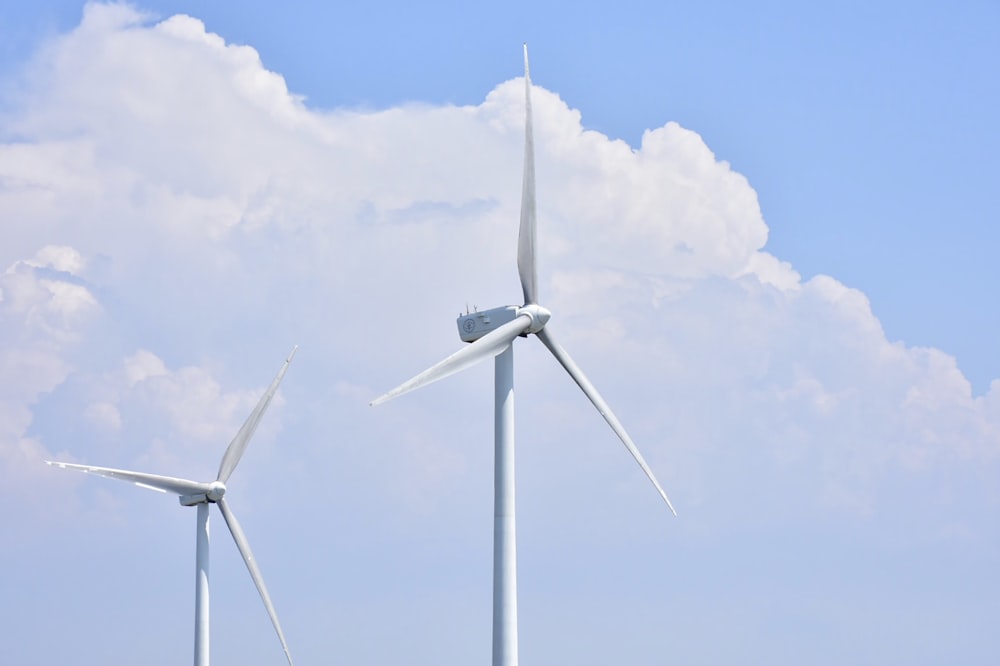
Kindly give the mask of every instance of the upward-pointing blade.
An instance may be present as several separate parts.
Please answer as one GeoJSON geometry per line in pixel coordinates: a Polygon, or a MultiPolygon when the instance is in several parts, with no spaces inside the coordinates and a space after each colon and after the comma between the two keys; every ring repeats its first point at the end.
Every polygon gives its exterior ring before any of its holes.
{"type": "Polygon", "coordinates": [[[224,483],[228,480],[241,458],[251,437],[274,395],[285,373],[297,350],[295,345],[271,384],[228,447],[222,459],[216,479],[224,483]]]}
{"type": "Polygon", "coordinates": [[[518,239],[518,270],[523,292],[525,305],[537,303],[536,230],[536,213],[534,157],[531,96],[531,85],[528,61],[527,44],[524,45],[526,119],[525,124],[525,145],[520,225],[518,239]]]}
{"type": "Polygon", "coordinates": [[[538,331],[537,336],[550,351],[584,392],[621,440],[640,466],[675,516],[676,512],[672,504],[639,451],[626,431],[601,395],[567,353],[550,335],[547,328],[538,331]]]}
{"type": "Polygon", "coordinates": [[[242,528],[223,497],[217,503],[220,509],[257,589],[260,595],[277,634],[283,650],[290,666],[293,662],[275,610],[272,603],[262,577],[242,528]]]}
{"type": "Polygon", "coordinates": [[[162,492],[170,492],[179,495],[193,495],[207,493],[210,489],[209,484],[172,477],[118,469],[50,461],[44,461],[49,465],[61,468],[74,470],[132,483],[145,488],[162,492]]]}
{"type": "Polygon", "coordinates": [[[530,316],[522,315],[499,327],[435,365],[372,401],[370,405],[375,406],[403,394],[454,374],[484,359],[493,357],[504,351],[511,341],[526,330],[531,324],[530,316]]]}

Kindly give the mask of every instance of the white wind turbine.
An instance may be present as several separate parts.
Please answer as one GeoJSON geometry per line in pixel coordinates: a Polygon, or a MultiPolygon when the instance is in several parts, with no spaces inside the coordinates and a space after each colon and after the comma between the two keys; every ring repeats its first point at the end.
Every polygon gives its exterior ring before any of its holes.
{"type": "Polygon", "coordinates": [[[165,476],[108,468],[50,461],[45,463],[61,468],[74,470],[129,482],[144,488],[178,495],[181,506],[197,506],[197,513],[194,666],[209,666],[209,504],[215,504],[219,507],[265,606],[290,666],[292,659],[276,613],[256,562],[242,528],[224,498],[227,489],[226,483],[240,460],[250,439],[276,391],[296,351],[294,347],[271,384],[226,450],[220,464],[216,480],[209,482],[200,482],[165,476]]]}
{"type": "Polygon", "coordinates": [[[471,344],[373,401],[375,405],[458,372],[486,358],[495,357],[495,485],[494,510],[493,666],[517,666],[516,560],[514,458],[513,342],[519,336],[536,335],[584,392],[634,457],[674,515],[676,511],[632,440],[600,394],[562,347],[554,340],[546,325],[552,314],[537,301],[535,182],[530,79],[526,44],[524,50],[526,114],[524,168],[517,260],[524,301],[522,306],[507,306],[462,315],[457,321],[461,339],[471,344]]]}

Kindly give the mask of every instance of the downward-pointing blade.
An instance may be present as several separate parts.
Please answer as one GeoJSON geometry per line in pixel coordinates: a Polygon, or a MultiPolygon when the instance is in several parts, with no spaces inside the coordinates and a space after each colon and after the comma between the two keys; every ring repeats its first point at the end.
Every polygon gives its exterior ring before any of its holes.
{"type": "Polygon", "coordinates": [[[216,479],[224,483],[228,480],[241,458],[251,437],[256,429],[258,424],[277,390],[284,375],[298,348],[296,345],[286,359],[278,373],[250,415],[228,447],[222,459],[216,479]]]}
{"type": "Polygon", "coordinates": [[[51,461],[45,461],[47,465],[74,470],[132,483],[141,487],[162,492],[170,492],[179,495],[190,495],[206,493],[210,490],[209,484],[172,477],[110,468],[51,461]]]}
{"type": "Polygon", "coordinates": [[[672,512],[676,516],[676,511],[648,465],[624,428],[601,395],[563,348],[552,338],[546,327],[537,333],[540,339],[579,386],[622,441],[655,487],[672,512]]]}
{"type": "Polygon", "coordinates": [[[216,502],[220,509],[257,589],[260,595],[277,634],[288,663],[292,666],[292,659],[276,613],[260,572],[242,528],[233,513],[223,498],[216,502]]]}
{"type": "Polygon", "coordinates": [[[525,143],[521,211],[518,241],[518,270],[523,292],[525,305],[537,303],[536,228],[535,176],[534,165],[534,152],[531,95],[531,85],[528,61],[527,44],[524,48],[525,80],[525,106],[526,110],[525,131],[525,143]]]}
{"type": "Polygon", "coordinates": [[[504,351],[513,339],[527,330],[531,323],[531,318],[527,315],[522,315],[501,326],[404,383],[373,400],[370,404],[375,406],[403,394],[454,374],[484,359],[493,357],[504,351]]]}

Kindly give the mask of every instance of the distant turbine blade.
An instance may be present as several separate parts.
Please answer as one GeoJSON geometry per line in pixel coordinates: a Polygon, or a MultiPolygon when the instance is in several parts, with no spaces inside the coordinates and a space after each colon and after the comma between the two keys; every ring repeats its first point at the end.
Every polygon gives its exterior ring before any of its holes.
{"type": "Polygon", "coordinates": [[[207,493],[209,489],[209,484],[172,477],[117,469],[51,461],[44,461],[49,465],[65,469],[70,469],[100,476],[132,483],[141,487],[162,492],[169,492],[179,495],[190,495],[207,493]]]}
{"type": "Polygon", "coordinates": [[[513,339],[527,330],[531,323],[530,316],[522,315],[494,330],[411,379],[374,400],[370,404],[375,406],[403,394],[454,374],[484,359],[493,357],[504,351],[513,339]]]}
{"type": "Polygon", "coordinates": [[[289,649],[282,630],[275,610],[265,585],[261,574],[244,533],[234,514],[223,498],[216,503],[220,509],[257,589],[260,595],[277,634],[283,650],[290,666],[293,664],[289,649]]]}
{"type": "Polygon", "coordinates": [[[655,487],[675,517],[676,512],[672,504],[639,451],[626,431],[601,395],[563,348],[552,338],[546,327],[536,334],[579,386],[622,441],[655,487]]]}
{"type": "Polygon", "coordinates": [[[254,433],[258,424],[277,390],[284,375],[298,348],[296,345],[292,350],[266,392],[260,400],[228,447],[222,459],[216,479],[224,483],[228,480],[241,458],[251,437],[254,433]]]}
{"type": "Polygon", "coordinates": [[[531,98],[531,85],[528,61],[527,45],[524,44],[526,122],[521,212],[518,240],[518,253],[517,260],[520,279],[522,287],[525,305],[537,303],[536,228],[535,175],[534,164],[534,151],[531,98]]]}

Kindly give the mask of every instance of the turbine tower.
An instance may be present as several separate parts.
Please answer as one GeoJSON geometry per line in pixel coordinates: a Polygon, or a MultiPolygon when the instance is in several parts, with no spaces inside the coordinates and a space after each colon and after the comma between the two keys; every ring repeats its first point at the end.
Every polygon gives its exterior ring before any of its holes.
{"type": "Polygon", "coordinates": [[[292,666],[292,659],[275,610],[244,532],[224,497],[227,489],[226,484],[241,458],[251,437],[275,393],[296,351],[296,346],[290,353],[269,387],[225,451],[215,481],[201,482],[165,476],[109,468],[49,461],[45,463],[61,468],[74,470],[129,482],[144,488],[178,495],[181,506],[197,506],[197,514],[194,661],[194,666],[209,666],[209,504],[218,506],[247,567],[277,634],[288,663],[292,666]]]}
{"type": "Polygon", "coordinates": [[[495,360],[495,436],[493,639],[493,666],[517,666],[516,554],[514,455],[513,341],[518,337],[537,336],[594,405],[636,460],[674,515],[676,511],[636,446],[606,402],[565,350],[556,342],[547,326],[552,313],[538,303],[536,255],[536,220],[534,160],[530,77],[526,44],[524,50],[526,114],[523,178],[517,261],[524,302],[521,306],[507,306],[466,314],[457,319],[460,339],[471,344],[371,402],[375,405],[451,375],[492,356],[495,360]]]}

